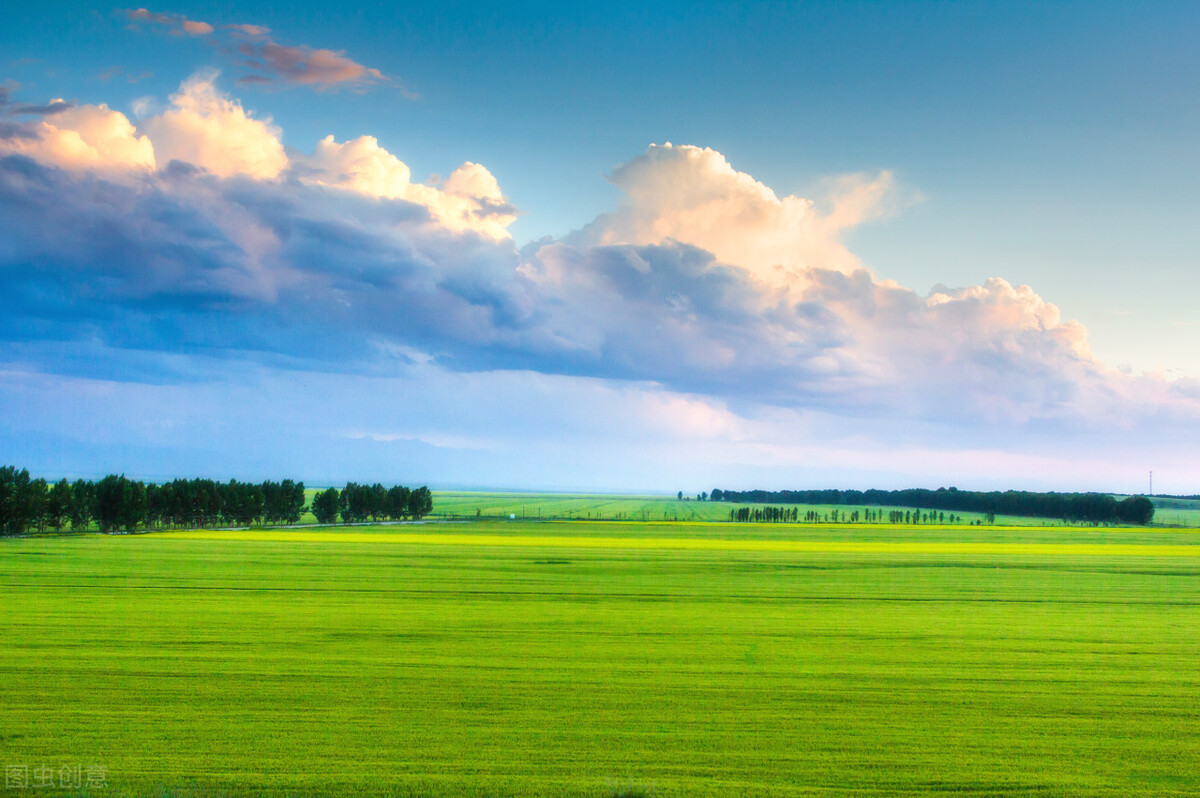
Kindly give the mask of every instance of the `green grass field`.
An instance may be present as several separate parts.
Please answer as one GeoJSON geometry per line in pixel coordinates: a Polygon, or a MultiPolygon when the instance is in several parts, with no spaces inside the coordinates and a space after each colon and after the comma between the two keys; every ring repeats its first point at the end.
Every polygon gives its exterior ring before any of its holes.
{"type": "MultiPolygon", "coordinates": [[[[76,763],[102,767],[107,785],[90,795],[681,796],[918,795],[1200,795],[1200,530],[1001,528],[481,521],[381,527],[0,539],[0,764],[28,768],[76,763]]],[[[11,788],[12,795],[62,794],[63,790],[11,788]]]]}
{"type": "MultiPolygon", "coordinates": [[[[513,515],[522,520],[548,520],[557,519],[580,520],[676,521],[728,521],[730,509],[747,505],[731,503],[684,500],[658,495],[569,494],[465,491],[434,491],[433,518],[470,519],[500,519],[513,515]]],[[[1155,524],[1178,527],[1200,527],[1200,500],[1156,498],[1155,524]]],[[[1000,515],[994,523],[1001,526],[1028,525],[1037,526],[1060,525],[1060,520],[1000,515]]],[[[826,517],[833,511],[843,512],[862,511],[863,507],[843,505],[786,505],[800,508],[801,517],[811,509],[826,517]]],[[[985,514],[955,511],[963,520],[957,527],[985,521],[985,514]]],[[[871,511],[912,510],[907,507],[871,507],[871,511]]],[[[309,512],[300,519],[303,524],[316,524],[316,518],[309,512]]],[[[318,491],[310,489],[305,493],[309,504],[318,491]]]]}
{"type": "MultiPolygon", "coordinates": [[[[433,517],[449,518],[506,518],[513,514],[518,519],[630,520],[635,521],[728,521],[730,510],[737,507],[761,505],[685,500],[661,496],[631,496],[600,494],[591,495],[540,493],[512,493],[435,491],[433,517]]],[[[845,513],[864,510],[863,506],[841,505],[774,505],[800,508],[801,517],[811,509],[827,518],[831,512],[845,513]]],[[[1002,525],[1046,525],[1057,521],[1016,516],[997,516],[996,523],[1002,525]]],[[[964,519],[960,527],[985,519],[984,514],[954,511],[964,519]]],[[[913,508],[871,506],[870,510],[886,512],[891,509],[908,510],[913,508]]],[[[1200,524],[1200,509],[1195,514],[1195,521],[1200,524]]]]}

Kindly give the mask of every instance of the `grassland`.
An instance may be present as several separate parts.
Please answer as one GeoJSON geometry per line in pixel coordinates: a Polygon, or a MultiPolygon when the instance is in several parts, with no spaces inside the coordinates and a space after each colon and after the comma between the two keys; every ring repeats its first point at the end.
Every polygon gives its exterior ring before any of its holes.
{"type": "MultiPolygon", "coordinates": [[[[518,519],[539,520],[557,519],[651,521],[728,521],[731,509],[746,505],[651,495],[633,496],[601,494],[510,493],[435,491],[433,517],[452,518],[507,518],[511,515],[518,519]]],[[[864,507],[843,505],[773,505],[800,508],[800,518],[811,509],[828,521],[833,512],[848,513],[864,507]]],[[[998,516],[996,522],[1002,525],[1045,525],[1048,520],[1011,516],[998,516]]],[[[982,513],[962,513],[955,511],[955,516],[962,516],[964,526],[985,519],[982,513]]],[[[873,507],[872,511],[881,510],[885,515],[889,509],[909,510],[913,508],[873,507]]]]}
{"type": "MultiPolygon", "coordinates": [[[[747,506],[732,503],[699,501],[658,495],[635,495],[501,492],[471,491],[433,491],[434,507],[431,517],[446,519],[507,519],[510,515],[522,520],[570,520],[593,521],[605,520],[690,522],[697,521],[727,521],[732,507],[747,506]]],[[[1200,527],[1200,500],[1155,498],[1155,524],[1178,527],[1200,527]]],[[[999,526],[1034,526],[1061,525],[1060,520],[1000,515],[994,521],[999,526]]],[[[800,518],[811,510],[827,521],[832,512],[851,512],[865,508],[845,505],[785,505],[800,508],[800,518]]],[[[955,516],[963,518],[958,527],[986,522],[985,514],[954,511],[955,516]]],[[[316,524],[316,518],[309,512],[300,519],[302,524],[316,524]]],[[[872,507],[871,511],[908,510],[912,507],[872,507]]],[[[305,494],[309,505],[318,490],[310,488],[305,494]]]]}
{"type": "Polygon", "coordinates": [[[8,765],[95,763],[105,768],[108,787],[95,795],[349,794],[451,796],[682,796],[919,795],[1200,795],[1200,532],[1185,530],[484,521],[381,528],[266,530],[0,540],[0,761],[8,765]]]}

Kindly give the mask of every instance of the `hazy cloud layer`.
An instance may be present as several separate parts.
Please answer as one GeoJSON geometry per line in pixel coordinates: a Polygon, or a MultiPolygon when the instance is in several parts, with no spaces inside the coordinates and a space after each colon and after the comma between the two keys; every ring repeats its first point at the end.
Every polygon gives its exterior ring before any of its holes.
{"type": "MultiPolygon", "coordinates": [[[[887,209],[890,177],[844,178],[826,205],[795,196],[780,197],[709,149],[655,145],[612,175],[626,197],[619,208],[560,241],[544,240],[518,250],[506,232],[515,214],[490,171],[469,161],[439,185],[414,184],[407,166],[368,135],[340,143],[328,136],[309,154],[284,151],[278,129],[217,90],[210,73],[186,80],[167,110],[136,125],[103,105],[82,105],[33,120],[7,122],[0,146],[0,286],[11,299],[0,314],[0,336],[13,362],[26,369],[168,384],[192,378],[188,358],[199,356],[306,372],[387,376],[422,368],[458,373],[507,371],[655,386],[664,417],[737,435],[743,420],[720,409],[727,404],[809,411],[846,419],[971,426],[1086,428],[1197,421],[1196,386],[1115,372],[1089,354],[1086,330],[1028,288],[993,279],[981,286],[938,289],[925,296],[870,274],[841,243],[841,234],[887,209]]],[[[406,435],[406,431],[362,428],[362,435],[406,435]]]]}
{"type": "Polygon", "coordinates": [[[123,11],[132,26],[150,25],[171,35],[201,37],[211,46],[244,72],[237,81],[246,84],[271,84],[313,86],[324,89],[341,86],[362,87],[389,80],[377,69],[367,67],[347,57],[344,52],[299,45],[284,45],[273,39],[269,28],[251,24],[228,24],[217,27],[207,22],[192,20],[180,14],[152,12],[144,8],[123,11]]]}
{"type": "Polygon", "coordinates": [[[521,371],[454,373],[426,365],[392,377],[261,368],[241,361],[192,356],[193,381],[151,384],[0,369],[0,441],[9,458],[53,476],[118,472],[158,480],[188,473],[223,479],[301,476],[311,484],[343,484],[347,480],[526,489],[532,485],[561,490],[697,491],[734,485],[902,487],[947,484],[987,488],[1136,489],[1145,484],[1145,439],[1152,439],[1157,486],[1183,493],[1200,477],[1193,455],[1198,439],[1195,429],[1153,423],[1136,437],[1119,428],[1043,435],[1044,430],[977,427],[948,433],[937,421],[897,422],[796,408],[740,407],[712,398],[669,391],[655,384],[557,376],[521,371]]]}

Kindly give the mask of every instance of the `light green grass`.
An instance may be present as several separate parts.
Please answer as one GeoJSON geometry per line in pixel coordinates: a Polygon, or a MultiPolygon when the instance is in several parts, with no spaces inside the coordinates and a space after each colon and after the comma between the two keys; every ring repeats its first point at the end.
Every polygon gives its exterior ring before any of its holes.
{"type": "Polygon", "coordinates": [[[917,795],[1200,795],[1200,546],[1198,531],[1121,529],[816,527],[803,525],[488,522],[399,527],[0,540],[0,760],[7,764],[97,763],[107,770],[108,795],[680,796],[917,795]]]}
{"type": "Polygon", "coordinates": [[[1152,500],[1155,507],[1154,523],[1164,525],[1193,527],[1200,526],[1200,500],[1167,498],[1163,497],[1157,497],[1152,500]]]}

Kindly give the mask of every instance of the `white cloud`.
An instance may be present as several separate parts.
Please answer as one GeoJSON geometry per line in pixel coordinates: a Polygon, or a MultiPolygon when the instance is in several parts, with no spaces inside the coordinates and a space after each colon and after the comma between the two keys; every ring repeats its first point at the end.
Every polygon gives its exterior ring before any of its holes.
{"type": "Polygon", "coordinates": [[[28,127],[28,135],[0,139],[0,152],[19,153],[49,164],[69,169],[97,168],[107,170],[133,169],[138,170],[154,169],[156,163],[154,149],[149,137],[138,135],[134,126],[125,115],[101,104],[67,108],[28,127]]]}
{"type": "Polygon", "coordinates": [[[843,232],[880,213],[893,178],[886,171],[873,178],[846,176],[833,185],[829,212],[823,214],[813,200],[791,195],[780,197],[770,188],[747,174],[735,170],[721,153],[711,149],[669,143],[651,146],[644,154],[614,170],[610,180],[626,194],[619,208],[583,228],[570,240],[582,246],[617,244],[654,244],[672,240],[703,248],[723,262],[745,268],[759,278],[779,285],[794,281],[805,267],[849,271],[862,267],[859,261],[841,242],[843,232]]]}
{"type": "Polygon", "coordinates": [[[27,155],[46,164],[74,169],[93,168],[112,173],[133,169],[143,171],[166,167],[173,160],[186,162],[219,177],[247,177],[262,180],[280,179],[292,166],[301,183],[343,189],[376,199],[399,200],[424,207],[437,225],[453,233],[473,232],[499,242],[512,239],[507,229],[517,217],[494,176],[484,165],[468,161],[456,168],[440,186],[413,182],[409,167],[369,135],[338,143],[331,135],[320,141],[311,155],[298,154],[293,165],[281,144],[282,131],[268,120],[257,119],[236,100],[224,95],[215,85],[216,73],[205,69],[183,82],[168,108],[149,116],[151,101],[145,97],[135,104],[143,116],[140,133],[123,114],[104,105],[67,108],[37,123],[24,125],[19,134],[0,138],[0,151],[27,155]]]}
{"type": "Polygon", "coordinates": [[[214,85],[217,73],[203,70],[185,81],[171,99],[174,107],[143,122],[142,127],[152,142],[158,165],[165,166],[172,160],[184,161],[222,177],[241,175],[262,179],[276,178],[289,164],[280,139],[281,131],[268,121],[255,119],[247,113],[239,102],[223,95],[214,85]]]}
{"type": "Polygon", "coordinates": [[[621,207],[562,241],[540,242],[518,253],[507,231],[514,213],[490,170],[468,161],[437,185],[413,182],[410,168],[371,136],[321,140],[312,155],[285,155],[279,131],[215,89],[211,72],[185,81],[169,109],[145,119],[141,136],[123,115],[99,105],[60,109],[38,121],[4,126],[0,146],[54,168],[0,162],[0,283],[22,313],[5,328],[57,347],[67,340],[99,342],[101,348],[216,352],[377,374],[423,362],[467,372],[516,370],[658,385],[689,400],[664,400],[646,410],[662,424],[702,438],[708,429],[743,435],[727,406],[746,401],[909,423],[928,419],[957,429],[984,424],[1014,427],[1038,423],[1114,425],[1162,411],[1193,422],[1200,414],[1195,390],[1154,376],[1133,376],[1110,369],[1090,355],[1086,330],[1032,290],[997,278],[978,286],[938,289],[926,297],[867,272],[841,242],[843,233],[884,210],[890,178],[837,178],[827,204],[777,194],[708,148],[656,146],[613,173],[627,196],[621,207]],[[167,169],[172,158],[192,163],[203,171],[167,169]],[[70,313],[54,301],[70,285],[70,313]]]}
{"type": "Polygon", "coordinates": [[[348,189],[373,197],[404,200],[422,205],[441,223],[454,232],[473,231],[497,240],[510,238],[507,228],[516,218],[493,175],[483,165],[467,162],[454,171],[441,187],[412,183],[410,167],[382,147],[373,136],[363,136],[339,144],[328,135],[302,163],[302,180],[311,183],[348,189]]]}

